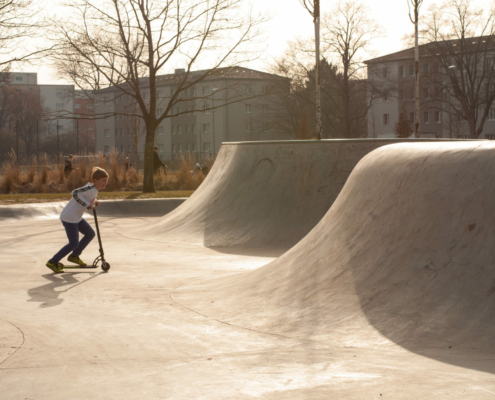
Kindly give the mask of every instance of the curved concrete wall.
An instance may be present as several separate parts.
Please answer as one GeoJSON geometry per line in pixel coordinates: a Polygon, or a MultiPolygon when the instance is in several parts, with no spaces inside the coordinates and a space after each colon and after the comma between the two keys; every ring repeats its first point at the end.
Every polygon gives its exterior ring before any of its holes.
{"type": "MultiPolygon", "coordinates": [[[[463,143],[401,144],[381,148],[364,158],[354,170],[338,198],[319,224],[299,243],[273,262],[251,272],[182,289],[174,295],[177,300],[202,314],[236,325],[286,335],[316,339],[323,337],[340,345],[387,349],[388,339],[408,349],[451,363],[469,366],[469,359],[476,354],[492,354],[495,334],[495,246],[495,143],[463,143]]],[[[493,371],[493,363],[485,367],[493,371]]]]}
{"type": "MultiPolygon", "coordinates": [[[[337,197],[355,165],[368,153],[382,146],[402,142],[410,144],[418,142],[438,142],[434,139],[352,139],[348,140],[243,142],[237,143],[224,143],[212,170],[203,184],[183,205],[154,225],[143,230],[165,241],[182,241],[210,246],[268,247],[287,247],[296,244],[320,221],[337,197]]],[[[401,154],[397,155],[398,161],[402,155],[407,155],[408,147],[404,146],[401,154]]]]}

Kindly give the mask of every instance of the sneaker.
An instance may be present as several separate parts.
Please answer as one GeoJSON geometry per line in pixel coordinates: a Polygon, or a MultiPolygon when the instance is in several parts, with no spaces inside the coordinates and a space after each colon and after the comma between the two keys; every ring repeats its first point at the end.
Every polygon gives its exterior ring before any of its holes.
{"type": "Polygon", "coordinates": [[[56,264],[49,262],[47,262],[46,265],[49,268],[54,272],[56,273],[60,273],[63,272],[63,267],[65,266],[61,263],[60,262],[56,264]]]}
{"type": "Polygon", "coordinates": [[[73,262],[73,263],[77,264],[82,267],[86,266],[88,265],[84,262],[78,257],[73,256],[69,256],[68,259],[69,262],[73,262]]]}

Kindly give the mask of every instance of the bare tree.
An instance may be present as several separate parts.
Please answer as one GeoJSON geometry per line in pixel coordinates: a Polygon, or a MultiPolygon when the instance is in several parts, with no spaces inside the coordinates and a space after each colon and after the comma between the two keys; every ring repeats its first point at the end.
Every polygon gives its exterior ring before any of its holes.
{"type": "Polygon", "coordinates": [[[424,0],[407,0],[409,11],[409,17],[411,21],[415,27],[415,127],[414,134],[417,139],[419,137],[420,117],[420,91],[419,58],[419,10],[422,5],[424,0]]]}
{"type": "Polygon", "coordinates": [[[442,14],[435,9],[430,9],[426,19],[424,32],[429,43],[424,46],[425,56],[434,63],[434,70],[427,75],[427,85],[435,90],[430,102],[439,104],[436,108],[441,110],[448,108],[450,114],[455,116],[454,120],[456,131],[460,122],[464,121],[468,125],[470,138],[478,138],[483,130],[484,124],[489,115],[490,109],[495,99],[495,16],[493,12],[473,9],[469,0],[450,0],[441,6],[442,14]]]}
{"type": "MultiPolygon", "coordinates": [[[[160,1],[138,0],[80,0],[67,6],[70,14],[53,22],[57,34],[54,39],[59,48],[54,57],[62,75],[71,79],[82,90],[96,90],[111,86],[117,88],[121,96],[130,96],[139,108],[139,113],[130,115],[143,119],[146,129],[143,192],[154,192],[152,160],[155,132],[159,124],[167,117],[174,106],[184,101],[184,93],[198,83],[216,74],[220,75],[228,73],[225,69],[256,58],[259,53],[250,51],[246,45],[253,46],[259,33],[256,27],[266,19],[240,9],[242,0],[166,0],[160,1]],[[174,90],[167,96],[163,114],[157,116],[157,80],[161,71],[178,64],[186,67],[173,78],[174,90]],[[194,74],[193,69],[199,66],[207,67],[194,74]]],[[[204,101],[211,99],[211,93],[196,97],[204,101]]]]}
{"type": "Polygon", "coordinates": [[[320,71],[320,0],[299,0],[303,6],[310,14],[313,17],[315,29],[315,58],[316,80],[316,127],[317,139],[320,140],[321,138],[321,94],[320,71]]]}
{"type": "Polygon", "coordinates": [[[40,36],[42,32],[40,28],[44,27],[45,23],[40,15],[40,10],[36,3],[32,0],[0,0],[0,72],[8,72],[12,64],[32,61],[43,57],[49,49],[31,46],[32,39],[40,36]]]}
{"type": "MultiPolygon", "coordinates": [[[[325,15],[322,22],[322,41],[325,46],[324,50],[331,60],[332,56],[336,56],[342,75],[341,99],[342,103],[343,133],[344,137],[351,137],[351,129],[353,121],[351,110],[351,98],[354,92],[359,91],[365,96],[366,90],[370,90],[359,79],[364,77],[364,71],[365,65],[362,61],[361,56],[370,50],[371,41],[383,34],[383,29],[376,21],[369,17],[371,11],[362,4],[351,0],[344,0],[338,2],[333,11],[325,15]]],[[[364,118],[367,108],[362,115],[357,116],[357,118],[364,118]]]]}

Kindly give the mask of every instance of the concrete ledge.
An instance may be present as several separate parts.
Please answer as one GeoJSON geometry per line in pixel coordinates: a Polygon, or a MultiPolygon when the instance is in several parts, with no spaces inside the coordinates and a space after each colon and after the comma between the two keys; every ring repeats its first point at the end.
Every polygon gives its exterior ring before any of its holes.
{"type": "MultiPolygon", "coordinates": [[[[98,209],[98,215],[104,217],[158,217],[163,216],[176,208],[184,202],[187,198],[168,198],[166,199],[146,199],[124,200],[112,200],[102,201],[98,209]]],[[[41,203],[0,206],[0,221],[27,219],[39,220],[48,219],[57,219],[67,202],[51,202],[49,203],[41,203]]]]}

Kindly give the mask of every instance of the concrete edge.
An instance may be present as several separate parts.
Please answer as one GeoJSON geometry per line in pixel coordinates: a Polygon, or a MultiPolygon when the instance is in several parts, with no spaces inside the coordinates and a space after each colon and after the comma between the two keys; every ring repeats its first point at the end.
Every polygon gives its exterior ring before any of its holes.
{"type": "MultiPolygon", "coordinates": [[[[102,200],[98,209],[98,215],[104,217],[160,217],[172,211],[183,203],[188,198],[168,198],[164,199],[134,199],[102,200]]],[[[9,221],[24,220],[28,219],[33,220],[57,219],[67,202],[62,202],[37,203],[8,205],[0,205],[0,221],[4,222],[9,221]]]]}

